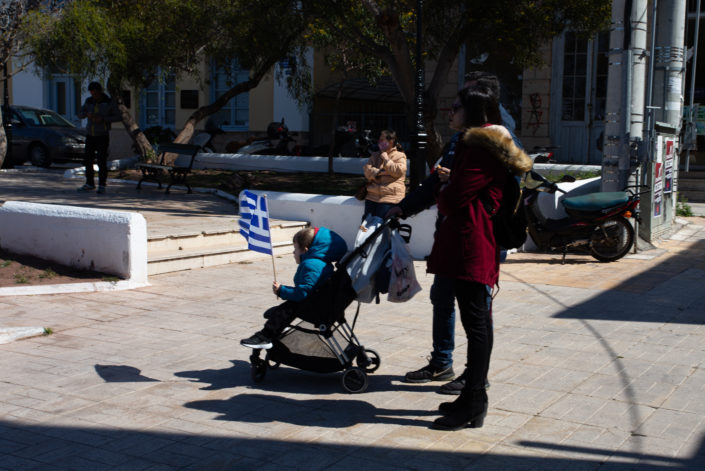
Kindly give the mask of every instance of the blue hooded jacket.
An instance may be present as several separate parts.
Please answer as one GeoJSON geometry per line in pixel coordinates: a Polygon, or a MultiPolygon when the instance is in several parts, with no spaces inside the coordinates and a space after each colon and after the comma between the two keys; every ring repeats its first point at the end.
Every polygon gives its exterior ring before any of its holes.
{"type": "Polygon", "coordinates": [[[347,245],[343,238],[336,233],[322,226],[317,230],[310,248],[301,257],[301,262],[294,276],[294,287],[281,285],[278,296],[283,299],[299,302],[303,300],[318,286],[329,278],[334,272],[333,262],[337,262],[347,253],[347,245]]]}

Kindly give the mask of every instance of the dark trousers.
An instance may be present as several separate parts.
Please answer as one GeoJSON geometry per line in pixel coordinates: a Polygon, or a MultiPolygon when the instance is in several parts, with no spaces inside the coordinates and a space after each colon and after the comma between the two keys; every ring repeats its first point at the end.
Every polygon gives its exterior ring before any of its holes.
{"type": "Polygon", "coordinates": [[[109,135],[104,136],[87,136],[86,141],[84,162],[85,168],[86,183],[91,186],[95,186],[94,179],[94,173],[93,162],[97,160],[99,171],[99,186],[106,186],[108,172],[107,165],[107,158],[109,143],[109,135]]]}
{"type": "Polygon", "coordinates": [[[493,334],[491,312],[491,288],[484,284],[460,280],[456,280],[455,292],[458,303],[461,320],[468,340],[467,355],[467,373],[465,390],[484,390],[489,368],[490,358],[493,345],[493,334]]]}
{"type": "Polygon", "coordinates": [[[445,369],[451,367],[453,363],[453,357],[455,333],[455,287],[456,279],[439,275],[435,275],[433,283],[430,290],[430,298],[433,308],[433,321],[432,329],[433,349],[430,362],[433,366],[439,369],[445,369]]]}
{"type": "Polygon", "coordinates": [[[279,305],[272,307],[265,311],[264,316],[267,320],[262,331],[263,334],[270,339],[276,338],[296,317],[296,313],[299,303],[292,301],[286,301],[279,305]]]}
{"type": "Polygon", "coordinates": [[[364,214],[362,219],[363,221],[368,214],[379,217],[384,220],[386,213],[397,204],[391,203],[386,203],[374,202],[369,200],[365,200],[364,214]]]}

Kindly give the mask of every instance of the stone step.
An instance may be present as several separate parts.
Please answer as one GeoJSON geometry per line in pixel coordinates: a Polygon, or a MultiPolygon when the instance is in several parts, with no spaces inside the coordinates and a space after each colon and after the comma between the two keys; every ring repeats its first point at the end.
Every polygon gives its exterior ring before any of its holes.
{"type": "MultiPolygon", "coordinates": [[[[148,275],[153,275],[191,269],[200,268],[245,261],[264,256],[263,254],[249,250],[246,242],[239,232],[239,228],[235,227],[230,230],[212,228],[199,234],[189,233],[184,233],[177,235],[149,237],[148,246],[148,275]]],[[[292,237],[299,230],[308,226],[308,222],[294,221],[270,220],[270,226],[274,255],[289,254],[292,250],[292,237]]]]}
{"type": "Polygon", "coordinates": [[[690,179],[705,180],[705,170],[691,170],[688,172],[683,171],[685,170],[681,170],[678,174],[679,180],[682,179],[690,179]]]}
{"type": "MultiPolygon", "coordinates": [[[[148,253],[177,252],[186,250],[203,249],[228,245],[237,246],[244,244],[244,239],[239,232],[239,227],[236,222],[231,226],[218,225],[204,228],[200,230],[184,230],[167,234],[153,235],[148,235],[148,253]]],[[[277,220],[270,220],[270,228],[273,241],[290,241],[294,234],[300,229],[308,226],[308,222],[277,220]]]]}

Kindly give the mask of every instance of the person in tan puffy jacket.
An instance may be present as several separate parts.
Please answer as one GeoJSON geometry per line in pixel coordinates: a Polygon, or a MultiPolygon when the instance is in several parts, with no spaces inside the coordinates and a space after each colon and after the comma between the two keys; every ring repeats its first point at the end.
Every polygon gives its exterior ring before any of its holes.
{"type": "Polygon", "coordinates": [[[407,158],[397,140],[396,132],[390,130],[383,130],[378,141],[379,151],[372,154],[363,168],[365,177],[367,181],[367,192],[363,219],[369,215],[377,216],[383,219],[387,212],[404,198],[406,192],[405,179],[407,167],[407,158]]]}

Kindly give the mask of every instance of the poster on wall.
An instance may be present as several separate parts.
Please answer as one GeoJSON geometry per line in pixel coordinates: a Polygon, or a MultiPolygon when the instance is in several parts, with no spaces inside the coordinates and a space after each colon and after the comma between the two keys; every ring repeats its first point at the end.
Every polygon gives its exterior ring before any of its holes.
{"type": "Polygon", "coordinates": [[[664,143],[665,145],[664,170],[663,194],[669,194],[673,192],[674,174],[675,146],[675,141],[671,138],[666,138],[664,143]]]}
{"type": "Polygon", "coordinates": [[[657,217],[661,216],[662,211],[663,193],[663,163],[657,162],[656,164],[655,162],[654,175],[653,202],[653,216],[657,217]]]}

